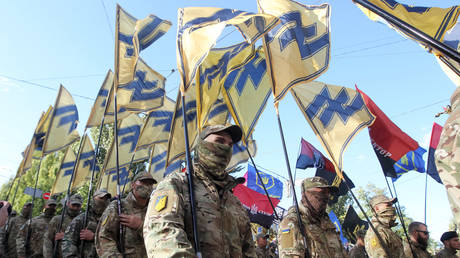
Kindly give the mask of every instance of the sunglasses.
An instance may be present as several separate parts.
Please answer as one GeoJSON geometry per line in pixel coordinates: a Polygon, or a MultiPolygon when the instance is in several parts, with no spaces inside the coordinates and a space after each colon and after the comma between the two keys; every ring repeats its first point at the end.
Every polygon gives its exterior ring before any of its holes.
{"type": "Polygon", "coordinates": [[[420,232],[426,234],[424,235],[428,235],[431,234],[427,231],[416,230],[418,231],[416,232],[420,232]]]}

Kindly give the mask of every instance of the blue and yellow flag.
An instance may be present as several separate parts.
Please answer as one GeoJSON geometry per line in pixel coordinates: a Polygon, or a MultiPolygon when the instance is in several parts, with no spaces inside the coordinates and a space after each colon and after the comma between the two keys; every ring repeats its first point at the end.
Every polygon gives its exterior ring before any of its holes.
{"type": "Polygon", "coordinates": [[[196,79],[197,87],[197,114],[198,128],[201,130],[206,123],[211,107],[218,99],[221,92],[221,88],[225,79],[229,72],[247,61],[250,57],[254,56],[254,46],[244,42],[233,46],[224,48],[213,48],[199,67],[197,74],[197,81],[196,79]]]}
{"type": "Polygon", "coordinates": [[[223,96],[219,96],[219,97],[214,103],[211,107],[203,125],[203,127],[204,127],[212,125],[223,125],[228,123],[229,115],[229,111],[227,106],[222,97],[223,96]]]}
{"type": "Polygon", "coordinates": [[[144,125],[141,131],[138,143],[136,148],[141,149],[149,147],[154,144],[161,143],[167,143],[168,141],[171,127],[171,123],[173,116],[175,108],[175,102],[166,96],[165,97],[163,106],[150,112],[144,125]]]}
{"type": "Polygon", "coordinates": [[[76,167],[75,171],[75,175],[72,184],[72,190],[82,186],[91,179],[91,175],[93,167],[95,166],[95,173],[98,173],[100,170],[99,166],[97,166],[96,161],[96,157],[95,152],[89,137],[85,134],[82,139],[83,143],[82,144],[81,151],[77,157],[77,161],[75,167],[76,167]]]}
{"type": "Polygon", "coordinates": [[[152,150],[150,158],[149,172],[152,176],[158,183],[162,181],[165,177],[171,173],[176,172],[181,172],[181,166],[183,161],[180,159],[176,160],[167,167],[166,168],[167,145],[166,143],[158,143],[160,144],[155,144],[152,150]]]}
{"type": "Polygon", "coordinates": [[[57,97],[54,107],[53,113],[51,117],[49,128],[43,146],[43,155],[45,155],[59,150],[71,144],[80,138],[76,129],[78,124],[78,111],[74,101],[70,93],[61,85],[57,97]]]}
{"type": "Polygon", "coordinates": [[[149,46],[168,31],[172,24],[168,20],[163,20],[153,15],[150,15],[142,20],[138,20],[126,12],[117,4],[116,19],[116,41],[115,45],[116,51],[115,65],[118,78],[118,84],[122,85],[128,83],[134,79],[135,66],[139,56],[139,52],[149,46]]]}
{"type": "Polygon", "coordinates": [[[57,174],[51,191],[51,195],[62,193],[67,191],[70,181],[72,174],[73,173],[76,161],[76,156],[72,148],[68,147],[62,160],[60,168],[57,174]]]}
{"type": "Polygon", "coordinates": [[[247,147],[243,141],[238,142],[237,144],[233,144],[232,155],[232,157],[226,169],[227,171],[231,171],[235,169],[239,165],[243,163],[245,163],[249,160],[249,156],[246,149],[248,149],[250,154],[253,158],[256,156],[257,152],[257,148],[256,141],[251,138],[250,138],[247,143],[247,147]]]}
{"type": "Polygon", "coordinates": [[[138,113],[139,112],[147,112],[159,107],[163,104],[163,100],[165,93],[164,87],[165,85],[165,78],[160,74],[151,68],[139,57],[135,70],[135,75],[133,80],[125,84],[119,84],[117,91],[117,105],[129,111],[138,113]]]}
{"type": "MultiPolygon", "coordinates": [[[[147,159],[149,158],[149,149],[141,149],[136,151],[136,147],[139,137],[141,129],[143,125],[144,121],[135,114],[132,114],[127,117],[118,123],[118,145],[119,166],[121,167],[129,165],[131,162],[135,162],[147,159]]],[[[115,168],[116,168],[116,158],[115,141],[112,141],[112,144],[106,155],[103,172],[106,172],[115,168]]]]}
{"type": "Polygon", "coordinates": [[[182,77],[181,87],[181,91],[184,92],[191,86],[196,75],[198,67],[204,60],[210,50],[216,43],[217,38],[219,37],[226,26],[231,25],[235,26],[242,34],[245,40],[250,44],[254,43],[255,41],[278,23],[278,19],[272,15],[264,14],[255,14],[238,10],[209,7],[189,7],[187,8],[179,8],[178,13],[177,51],[177,62],[179,71],[182,77]]]}
{"type": "MultiPolygon", "coordinates": [[[[185,144],[184,129],[182,107],[183,104],[181,100],[181,92],[179,91],[176,102],[175,110],[172,121],[170,133],[168,141],[167,155],[166,162],[166,166],[169,166],[174,161],[184,156],[185,154],[185,144]]],[[[192,148],[197,134],[196,103],[195,84],[192,84],[191,89],[185,93],[185,105],[188,134],[189,144],[190,144],[189,148],[192,148]]]]}
{"type": "MultiPolygon", "coordinates": [[[[108,191],[112,196],[116,196],[117,194],[117,173],[116,168],[111,168],[113,169],[106,170],[101,174],[98,180],[97,189],[104,189],[108,191]]],[[[120,167],[119,171],[120,179],[119,181],[120,191],[122,191],[124,186],[126,184],[125,191],[130,189],[130,184],[132,176],[132,171],[129,171],[129,165],[125,165],[120,167]]]]}
{"type": "Polygon", "coordinates": [[[251,58],[238,68],[230,72],[226,78],[223,86],[223,95],[235,123],[239,125],[243,131],[243,141],[247,142],[254,129],[257,122],[266,105],[266,104],[271,92],[271,85],[270,78],[267,73],[266,61],[264,55],[263,50],[259,48],[251,58]]]}
{"type": "Polygon", "coordinates": [[[337,173],[343,180],[342,169],[342,156],[347,146],[352,139],[358,132],[372,124],[375,118],[365,105],[362,96],[356,91],[352,89],[340,86],[330,85],[323,83],[314,81],[306,84],[300,85],[291,89],[291,93],[303,114],[331,158],[336,168],[337,173]]]}
{"type": "MultiPolygon", "coordinates": [[[[88,128],[96,126],[100,126],[100,124],[104,116],[110,92],[113,86],[114,76],[113,71],[109,70],[99,91],[95,100],[88,119],[86,126],[88,128]]],[[[104,123],[114,123],[114,118],[106,115],[105,120],[104,118],[104,123]]]]}
{"type": "MultiPolygon", "coordinates": [[[[109,95],[107,104],[108,106],[106,109],[105,115],[104,124],[113,123],[115,122],[115,114],[114,112],[115,108],[114,93],[115,95],[114,85],[112,85],[112,87],[110,91],[109,90],[109,95]]],[[[119,121],[127,117],[132,113],[127,111],[127,109],[123,107],[120,107],[117,102],[118,109],[117,114],[117,120],[119,121]]],[[[118,101],[118,97],[117,95],[117,99],[118,101]]]]}
{"type": "Polygon", "coordinates": [[[23,174],[32,167],[32,159],[39,159],[42,155],[42,150],[45,137],[49,127],[51,116],[53,111],[53,107],[49,106],[48,110],[42,113],[33,135],[30,143],[27,147],[24,153],[24,157],[23,174]]]}
{"type": "Polygon", "coordinates": [[[330,50],[330,31],[329,26],[330,12],[330,8],[328,4],[323,4],[319,6],[307,6],[291,0],[258,0],[259,10],[263,13],[267,13],[276,16],[281,20],[280,24],[266,34],[264,38],[264,45],[266,57],[270,68],[273,84],[273,93],[276,103],[282,99],[290,88],[299,83],[304,83],[313,80],[327,70],[329,64],[330,50]]]}

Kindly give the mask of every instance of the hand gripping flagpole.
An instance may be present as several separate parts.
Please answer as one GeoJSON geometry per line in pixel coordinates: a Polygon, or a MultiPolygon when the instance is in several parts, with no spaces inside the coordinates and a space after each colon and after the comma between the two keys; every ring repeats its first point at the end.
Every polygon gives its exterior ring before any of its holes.
{"type": "Polygon", "coordinates": [[[267,190],[265,184],[262,179],[255,163],[252,157],[252,156],[249,151],[248,146],[246,147],[246,151],[248,155],[255,170],[259,180],[262,184],[262,186],[270,204],[274,214],[277,220],[281,220],[280,219],[275,209],[275,207],[267,190]]]}
{"type": "Polygon", "coordinates": [[[181,92],[182,109],[183,123],[184,130],[185,146],[186,161],[187,171],[188,182],[189,194],[189,200],[191,208],[192,216],[193,233],[194,239],[194,246],[197,257],[200,258],[202,257],[200,245],[199,236],[197,225],[197,221],[196,210],[194,190],[193,178],[193,174],[194,174],[189,146],[187,119],[185,105],[185,92],[181,92]]]}
{"type": "Polygon", "coordinates": [[[295,190],[295,186],[290,167],[289,159],[288,157],[286,145],[282,126],[280,118],[279,111],[277,103],[275,105],[276,114],[281,138],[281,140],[283,148],[286,165],[292,189],[294,204],[296,210],[297,218],[299,225],[299,229],[302,235],[304,247],[305,247],[305,257],[309,258],[311,255],[309,252],[307,243],[307,239],[304,225],[301,219],[300,213],[299,206],[295,190]]]}
{"type": "MultiPolygon", "coordinates": [[[[354,194],[348,183],[345,178],[346,178],[345,173],[343,170],[342,173],[344,175],[342,179],[355,202],[358,206],[361,211],[365,217],[366,220],[374,233],[376,234],[377,238],[387,257],[393,257],[390,255],[391,253],[388,249],[388,248],[380,234],[371,222],[369,218],[363,208],[354,194]]],[[[372,208],[370,209],[373,209],[372,206],[368,205],[372,208]]]]}
{"type": "MultiPolygon", "coordinates": [[[[134,152],[131,159],[129,164],[128,167],[128,173],[129,175],[129,171],[134,160],[135,154],[137,152],[134,152]]],[[[123,186],[122,192],[120,193],[124,194],[125,192],[125,188],[128,180],[125,180],[123,186]]],[[[137,173],[137,166],[136,169],[133,176],[135,176],[137,173]]]]}
{"type": "Polygon", "coordinates": [[[40,170],[43,158],[43,153],[42,153],[37,170],[34,188],[32,199],[32,206],[31,211],[29,215],[27,230],[26,232],[25,249],[28,250],[29,242],[30,244],[31,226],[31,222],[33,211],[35,198],[39,175],[40,170]]]}
{"type": "Polygon", "coordinates": [[[419,41],[429,46],[444,55],[450,58],[459,63],[460,63],[460,53],[452,49],[442,42],[436,40],[430,36],[398,18],[390,14],[384,10],[369,2],[364,0],[354,0],[352,1],[370,10],[376,14],[400,29],[404,33],[411,35],[419,41]]]}
{"type": "MultiPolygon", "coordinates": [[[[61,212],[61,219],[56,233],[57,233],[61,232],[65,214],[67,210],[67,204],[69,200],[71,189],[71,188],[76,171],[76,165],[78,160],[79,160],[82,149],[83,143],[85,139],[86,135],[86,127],[80,140],[77,156],[77,159],[76,159],[74,164],[72,173],[70,177],[67,190],[64,204],[63,208],[61,212]]],[[[53,255],[53,257],[58,257],[59,252],[58,245],[60,240],[54,240],[53,255]]],[[[66,148],[71,148],[71,146],[70,146],[66,148]]]]}

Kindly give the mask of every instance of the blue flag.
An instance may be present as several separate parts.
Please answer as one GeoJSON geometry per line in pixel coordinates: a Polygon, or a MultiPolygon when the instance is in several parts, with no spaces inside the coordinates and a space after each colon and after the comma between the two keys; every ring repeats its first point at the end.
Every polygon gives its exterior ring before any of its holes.
{"type": "Polygon", "coordinates": [[[333,223],[337,230],[340,234],[340,239],[343,245],[344,244],[348,243],[348,240],[343,236],[341,223],[340,222],[337,217],[333,211],[330,211],[328,214],[329,217],[332,223],[333,223]]]}
{"type": "Polygon", "coordinates": [[[248,163],[248,170],[245,176],[246,180],[246,186],[251,189],[265,195],[265,192],[262,184],[263,183],[268,193],[271,198],[281,199],[283,191],[283,183],[278,179],[266,173],[259,171],[259,173],[262,179],[262,182],[259,179],[256,172],[255,168],[248,163]]]}

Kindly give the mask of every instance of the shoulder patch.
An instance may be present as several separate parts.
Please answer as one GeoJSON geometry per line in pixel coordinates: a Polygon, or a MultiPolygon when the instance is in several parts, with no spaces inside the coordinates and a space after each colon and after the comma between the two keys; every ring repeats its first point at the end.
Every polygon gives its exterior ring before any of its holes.
{"type": "Polygon", "coordinates": [[[376,237],[373,237],[371,240],[371,245],[373,248],[377,247],[378,243],[378,241],[376,237]]]}
{"type": "Polygon", "coordinates": [[[108,216],[105,216],[104,220],[102,222],[102,226],[103,226],[107,223],[108,219],[108,216]]]}
{"type": "Polygon", "coordinates": [[[158,212],[162,210],[166,207],[167,201],[168,196],[166,195],[161,195],[156,197],[154,206],[156,211],[158,212]]]}

